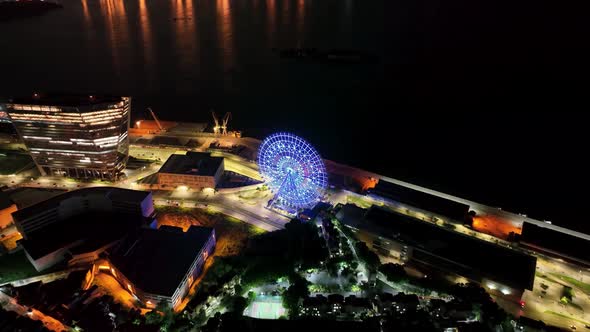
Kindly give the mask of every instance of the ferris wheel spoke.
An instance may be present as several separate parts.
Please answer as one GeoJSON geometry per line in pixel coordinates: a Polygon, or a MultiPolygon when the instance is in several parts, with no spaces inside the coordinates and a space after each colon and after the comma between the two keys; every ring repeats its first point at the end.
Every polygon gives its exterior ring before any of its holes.
{"type": "Polygon", "coordinates": [[[276,193],[273,201],[280,200],[284,204],[294,208],[299,208],[311,205],[318,200],[327,186],[325,166],[321,157],[311,145],[300,137],[286,133],[277,133],[266,138],[261,145],[258,157],[259,168],[264,179],[268,181],[270,188],[276,193]]]}

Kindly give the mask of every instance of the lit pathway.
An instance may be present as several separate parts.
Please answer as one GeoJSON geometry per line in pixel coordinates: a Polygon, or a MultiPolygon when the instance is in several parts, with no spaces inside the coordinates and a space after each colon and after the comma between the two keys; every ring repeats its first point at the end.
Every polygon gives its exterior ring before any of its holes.
{"type": "Polygon", "coordinates": [[[64,331],[71,331],[70,327],[63,324],[59,321],[50,316],[45,315],[41,312],[33,308],[30,313],[27,312],[27,308],[17,303],[16,299],[9,296],[2,292],[0,292],[0,301],[3,305],[4,310],[16,312],[18,314],[24,317],[28,317],[33,320],[37,320],[42,322],[46,328],[50,330],[59,332],[64,331]]]}

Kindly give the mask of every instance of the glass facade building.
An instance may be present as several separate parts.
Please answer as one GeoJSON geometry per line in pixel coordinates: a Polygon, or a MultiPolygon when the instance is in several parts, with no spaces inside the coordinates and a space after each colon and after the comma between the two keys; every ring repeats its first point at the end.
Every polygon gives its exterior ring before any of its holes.
{"type": "Polygon", "coordinates": [[[124,169],[128,160],[129,146],[128,132],[130,119],[130,97],[98,96],[45,95],[35,94],[29,97],[11,99],[2,106],[21,139],[28,149],[42,175],[64,176],[80,178],[116,179],[124,169]]]}

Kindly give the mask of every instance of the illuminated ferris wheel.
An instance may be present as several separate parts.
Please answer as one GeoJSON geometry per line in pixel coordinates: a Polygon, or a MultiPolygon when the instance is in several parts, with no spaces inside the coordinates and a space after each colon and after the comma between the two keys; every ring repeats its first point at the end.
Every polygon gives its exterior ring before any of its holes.
{"type": "Polygon", "coordinates": [[[297,209],[307,207],[318,201],[327,186],[327,177],[324,162],[316,150],[305,140],[297,136],[287,133],[276,133],[266,138],[261,144],[258,155],[258,163],[261,174],[275,194],[272,205],[277,203],[285,207],[297,209]]]}

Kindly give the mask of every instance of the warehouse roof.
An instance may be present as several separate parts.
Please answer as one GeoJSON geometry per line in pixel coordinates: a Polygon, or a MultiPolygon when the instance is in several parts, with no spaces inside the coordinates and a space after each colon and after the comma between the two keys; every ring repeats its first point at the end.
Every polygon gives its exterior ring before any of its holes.
{"type": "Polygon", "coordinates": [[[10,198],[8,194],[4,192],[0,191],[0,210],[5,209],[13,205],[14,203],[10,198]]]}
{"type": "Polygon", "coordinates": [[[590,264],[590,251],[580,249],[582,248],[590,248],[590,241],[589,239],[562,232],[553,228],[536,225],[527,221],[524,221],[520,241],[539,248],[539,249],[553,252],[585,262],[586,264],[590,264]]]}
{"type": "Polygon", "coordinates": [[[19,96],[8,99],[8,103],[28,105],[51,106],[73,107],[84,106],[90,106],[108,103],[118,103],[123,101],[123,97],[119,96],[104,95],[76,94],[43,93],[32,93],[31,95],[23,96],[19,96]]]}
{"type": "Polygon", "coordinates": [[[209,153],[195,152],[187,152],[187,155],[172,154],[158,172],[163,173],[209,176],[214,176],[217,171],[223,162],[223,157],[212,157],[209,153]]]}
{"type": "Polygon", "coordinates": [[[45,256],[61,248],[70,248],[77,252],[88,252],[93,251],[115,241],[122,239],[126,233],[140,226],[144,220],[141,215],[134,215],[122,213],[102,212],[87,212],[64,219],[56,222],[47,227],[28,234],[27,239],[21,240],[21,244],[28,254],[35,260],[45,256]]]}
{"type": "Polygon", "coordinates": [[[458,202],[447,199],[434,195],[390,182],[381,179],[373,189],[369,190],[372,194],[393,200],[400,203],[418,208],[425,211],[429,211],[448,218],[462,222],[464,218],[469,211],[469,206],[458,202]]]}
{"type": "Polygon", "coordinates": [[[451,230],[401,214],[373,206],[367,213],[364,220],[358,227],[366,226],[390,238],[399,240],[421,250],[453,262],[458,267],[462,267],[467,271],[476,272],[481,276],[503,283],[509,286],[521,289],[532,289],[536,265],[536,258],[523,253],[451,230]]]}
{"type": "Polygon", "coordinates": [[[99,194],[107,196],[114,201],[137,202],[141,202],[152,193],[151,192],[112,187],[93,187],[89,188],[84,188],[72,191],[66,192],[17,211],[12,214],[15,219],[24,220],[55,207],[57,205],[62,201],[70,198],[91,195],[97,195],[99,194]]]}
{"type": "Polygon", "coordinates": [[[158,229],[142,229],[126,238],[111,254],[111,260],[126,277],[144,292],[161,295],[172,296],[200,252],[214,232],[213,228],[191,226],[186,233],[179,228],[168,226],[163,226],[158,229]]]}

